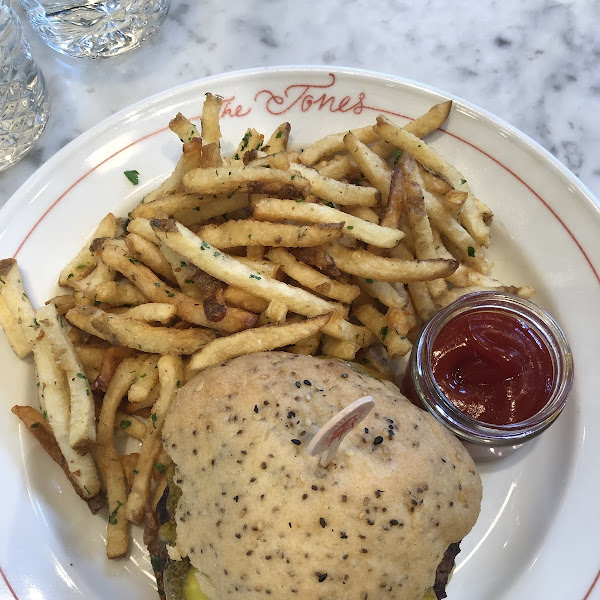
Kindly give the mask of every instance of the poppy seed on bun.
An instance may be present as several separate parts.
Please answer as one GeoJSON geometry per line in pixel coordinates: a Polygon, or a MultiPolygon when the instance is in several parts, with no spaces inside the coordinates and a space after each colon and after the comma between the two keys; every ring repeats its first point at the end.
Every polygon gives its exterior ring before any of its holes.
{"type": "Polygon", "coordinates": [[[344,361],[278,352],[264,352],[243,356],[203,371],[180,390],[169,412],[163,430],[163,446],[176,464],[176,482],[182,493],[175,512],[176,545],[169,550],[173,557],[187,557],[200,574],[201,588],[210,600],[242,599],[379,600],[389,599],[420,600],[436,580],[436,571],[448,547],[465,538],[479,515],[482,487],[473,461],[460,442],[433,417],[409,402],[392,383],[375,380],[344,361]],[[343,440],[333,461],[325,468],[305,450],[318,429],[343,408],[365,394],[374,397],[375,407],[343,440]]]}

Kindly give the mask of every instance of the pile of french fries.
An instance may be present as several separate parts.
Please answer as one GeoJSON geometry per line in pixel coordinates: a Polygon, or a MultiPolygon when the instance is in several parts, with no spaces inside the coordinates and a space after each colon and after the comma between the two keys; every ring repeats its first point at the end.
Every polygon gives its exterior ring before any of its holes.
{"type": "Polygon", "coordinates": [[[60,273],[58,283],[65,291],[36,310],[29,301],[15,259],[0,260],[0,323],[18,357],[34,356],[40,407],[16,406],[12,410],[66,473],[76,491],[95,513],[107,503],[107,557],[115,558],[127,555],[130,523],[139,524],[164,488],[164,473],[171,460],[161,447],[161,427],[178,388],[203,369],[243,354],[280,348],[295,353],[331,356],[356,361],[384,375],[389,375],[389,360],[408,354],[419,329],[434,313],[466,292],[494,288],[530,297],[532,288],[508,286],[490,277],[486,249],[490,241],[491,210],[473,195],[465,177],[422,140],[446,121],[452,103],[444,102],[402,127],[379,115],[373,125],[324,137],[300,152],[288,149],[291,126],[283,122],[268,138],[249,128],[231,157],[222,156],[220,124],[221,98],[207,93],[201,117],[201,130],[179,113],[169,126],[182,142],[182,154],[172,174],[122,219],[109,213],[100,223],[92,239],[60,273]],[[119,456],[115,439],[126,434],[140,443],[137,452],[119,456]]]}

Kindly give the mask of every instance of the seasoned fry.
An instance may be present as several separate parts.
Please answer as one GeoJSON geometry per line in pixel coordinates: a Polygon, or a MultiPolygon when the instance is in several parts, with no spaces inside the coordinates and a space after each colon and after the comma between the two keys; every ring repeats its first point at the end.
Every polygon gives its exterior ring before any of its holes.
{"type": "Polygon", "coordinates": [[[351,341],[345,340],[340,340],[325,334],[321,344],[321,348],[323,355],[341,359],[344,360],[353,360],[357,352],[360,350],[361,346],[351,341]]]}
{"type": "Polygon", "coordinates": [[[166,303],[145,303],[125,310],[119,313],[120,316],[138,320],[150,323],[156,322],[164,324],[168,324],[174,318],[177,313],[177,309],[175,305],[166,303]]]}
{"type": "Polygon", "coordinates": [[[379,247],[390,248],[396,245],[404,236],[403,232],[393,229],[374,224],[331,207],[312,203],[299,203],[287,200],[269,198],[259,200],[254,207],[254,217],[258,219],[285,219],[297,221],[304,221],[322,223],[337,223],[344,222],[344,233],[351,237],[379,247]]]}
{"type": "Polygon", "coordinates": [[[147,428],[145,423],[129,414],[124,413],[118,409],[115,413],[115,431],[125,431],[130,436],[140,441],[144,438],[147,428]]]}
{"type": "Polygon", "coordinates": [[[220,252],[186,228],[172,219],[166,220],[152,220],[152,225],[156,233],[166,245],[183,256],[201,269],[230,285],[234,285],[270,301],[275,298],[285,302],[290,310],[306,316],[314,316],[338,309],[335,305],[299,288],[294,288],[280,281],[262,276],[239,261],[220,252]]]}
{"type": "Polygon", "coordinates": [[[142,352],[165,354],[192,354],[215,337],[212,329],[197,328],[181,329],[153,326],[146,323],[115,314],[107,313],[97,308],[91,307],[79,307],[69,311],[66,316],[67,320],[85,331],[108,341],[113,345],[126,346],[142,352]]]}
{"type": "Polygon", "coordinates": [[[391,358],[395,358],[406,355],[411,351],[412,345],[406,336],[404,332],[400,333],[390,326],[390,321],[373,306],[369,304],[364,304],[354,309],[354,315],[369,328],[372,333],[376,335],[381,342],[386,348],[391,358]]]}
{"type": "Polygon", "coordinates": [[[159,358],[158,365],[160,388],[159,397],[152,409],[151,424],[148,428],[141,447],[140,454],[127,503],[125,513],[127,519],[136,524],[142,523],[146,506],[149,502],[151,490],[150,486],[152,473],[158,455],[161,449],[161,432],[167,412],[177,390],[183,380],[183,364],[179,357],[166,355],[159,358]]]}
{"type": "MultiPolygon", "coordinates": [[[[195,125],[180,112],[169,122],[169,129],[175,133],[179,137],[182,142],[189,141],[195,138],[200,137],[200,133],[195,125]]],[[[99,238],[104,236],[95,236],[99,238]]]]}
{"type": "Polygon", "coordinates": [[[259,297],[251,293],[233,286],[229,286],[224,292],[224,298],[228,305],[232,305],[257,314],[264,312],[267,308],[269,303],[266,299],[259,297]]]}
{"type": "Polygon", "coordinates": [[[98,465],[106,489],[109,513],[107,527],[106,551],[108,559],[124,557],[129,545],[127,521],[125,517],[125,507],[127,500],[125,477],[115,446],[114,437],[115,415],[122,398],[126,393],[134,378],[138,367],[138,361],[133,358],[126,358],[119,366],[104,397],[97,427],[97,457],[98,465]]]}
{"type": "Polygon", "coordinates": [[[32,349],[32,345],[26,337],[15,316],[10,311],[2,295],[0,293],[0,324],[14,352],[19,358],[23,358],[30,354],[32,349]]]}
{"type": "Polygon", "coordinates": [[[264,152],[271,155],[280,152],[284,152],[287,150],[288,142],[291,130],[291,126],[289,122],[284,122],[278,126],[272,134],[267,143],[263,148],[264,152]]]}
{"type": "MultiPolygon", "coordinates": [[[[98,262],[96,257],[89,251],[89,245],[86,245],[69,264],[64,267],[59,276],[59,285],[64,287],[73,285],[87,276],[94,270],[98,262]]],[[[117,222],[115,217],[112,213],[108,213],[101,221],[93,234],[93,238],[100,237],[116,237],[117,222]]]]}
{"type": "Polygon", "coordinates": [[[141,407],[151,405],[148,400],[152,397],[152,393],[158,381],[158,371],[157,366],[160,355],[149,355],[142,363],[135,380],[128,391],[128,399],[130,403],[135,404],[141,407]]]}
{"type": "Polygon", "coordinates": [[[306,226],[297,226],[289,224],[272,223],[259,221],[245,220],[243,221],[229,221],[221,225],[209,225],[199,228],[196,234],[210,244],[220,249],[244,246],[255,246],[302,247],[319,246],[339,238],[343,231],[343,223],[331,223],[306,226]]]}
{"type": "Polygon", "coordinates": [[[380,192],[383,205],[387,204],[390,189],[391,175],[391,171],[387,163],[367,146],[363,143],[351,132],[344,136],[344,143],[353,160],[357,163],[363,173],[372,186],[380,192]]]}
{"type": "Polygon", "coordinates": [[[32,348],[40,332],[40,328],[35,319],[35,312],[24,288],[22,281],[22,277],[16,259],[4,259],[0,261],[0,294],[8,310],[20,328],[24,338],[26,339],[29,347],[32,348]]]}
{"type": "Polygon", "coordinates": [[[94,390],[106,391],[119,364],[126,358],[135,355],[134,351],[130,348],[119,346],[111,346],[103,352],[99,373],[94,380],[91,387],[94,390]]]}
{"type": "Polygon", "coordinates": [[[408,301],[407,297],[399,293],[392,283],[381,281],[377,281],[371,278],[356,277],[354,280],[359,288],[370,296],[378,300],[387,307],[396,309],[402,311],[407,307],[408,301]]]}
{"type": "Polygon", "coordinates": [[[381,195],[377,189],[373,187],[364,187],[342,182],[323,176],[317,171],[309,167],[302,165],[295,165],[295,169],[310,183],[310,190],[312,194],[324,200],[344,205],[353,206],[376,206],[379,202],[381,195]]]}
{"type": "Polygon", "coordinates": [[[72,485],[77,494],[88,503],[91,512],[95,514],[100,511],[105,503],[100,494],[87,498],[84,491],[78,484],[73,477],[48,424],[44,419],[42,414],[34,408],[29,406],[13,406],[11,410],[23,423],[26,429],[31,433],[54,462],[59,465],[72,485]]]}
{"type": "MultiPolygon", "coordinates": [[[[188,227],[205,223],[211,219],[218,217],[226,217],[232,213],[240,211],[249,207],[249,203],[248,194],[235,193],[232,195],[228,195],[222,198],[213,199],[211,202],[199,204],[193,208],[177,210],[173,212],[173,217],[188,227]]],[[[158,213],[153,213],[150,218],[158,215],[158,213]]]]}
{"type": "Polygon", "coordinates": [[[167,194],[175,192],[181,191],[183,177],[189,170],[200,167],[202,163],[203,155],[205,151],[203,147],[202,139],[198,137],[194,137],[189,141],[185,141],[183,145],[181,156],[172,174],[157,188],[144,197],[142,203],[150,203],[167,194]]]}
{"type": "MultiPolygon", "coordinates": [[[[210,322],[205,313],[202,303],[165,284],[149,269],[143,265],[131,261],[131,257],[123,250],[109,240],[95,240],[93,244],[95,252],[134,283],[148,299],[154,302],[168,302],[177,306],[177,313],[182,319],[203,326],[209,326],[228,332],[244,329],[253,325],[256,321],[256,316],[237,309],[230,309],[222,320],[218,322],[210,322]]],[[[195,236],[189,231],[190,236],[195,236]]]]}
{"type": "Polygon", "coordinates": [[[293,171],[285,171],[278,169],[268,169],[250,166],[241,168],[236,166],[227,167],[200,169],[194,169],[186,173],[183,182],[187,190],[204,194],[226,194],[236,192],[245,192],[253,194],[267,194],[285,198],[304,198],[310,193],[310,185],[308,181],[293,171]]]}
{"type": "Polygon", "coordinates": [[[82,495],[86,498],[91,498],[100,492],[100,483],[93,458],[89,453],[83,454],[74,450],[70,443],[71,415],[71,410],[69,398],[69,388],[65,376],[56,360],[51,343],[47,336],[43,336],[35,345],[33,351],[39,401],[51,430],[65,462],[66,467],[72,479],[80,489],[82,495]]]}
{"type": "Polygon", "coordinates": [[[307,319],[304,321],[290,324],[266,326],[237,333],[226,337],[218,338],[208,344],[199,352],[192,357],[187,368],[192,371],[198,371],[232,358],[253,352],[270,350],[286,346],[297,342],[321,330],[330,319],[331,313],[307,319]]]}
{"type": "MultiPolygon", "coordinates": [[[[303,163],[308,166],[313,165],[324,157],[332,154],[341,152],[345,150],[344,137],[347,132],[332,134],[327,136],[315,142],[301,153],[300,158],[303,163]]],[[[361,128],[352,130],[357,139],[366,144],[373,143],[381,138],[373,131],[373,126],[369,125],[361,128]]]]}
{"type": "Polygon", "coordinates": [[[205,144],[217,143],[221,138],[221,134],[219,122],[222,101],[222,97],[210,93],[206,93],[201,118],[202,139],[205,144]]]}
{"type": "Polygon", "coordinates": [[[307,265],[296,260],[294,256],[282,248],[273,248],[268,252],[267,257],[274,262],[280,265],[285,273],[303,286],[327,297],[346,303],[350,303],[359,295],[359,290],[356,286],[340,282],[330,278],[307,265]]]}
{"type": "Polygon", "coordinates": [[[83,456],[93,448],[96,440],[95,414],[93,398],[89,382],[73,345],[66,332],[62,316],[58,314],[55,305],[45,305],[36,311],[36,317],[51,345],[53,354],[65,372],[68,384],[70,396],[70,409],[69,442],[72,448],[83,456]]]}
{"type": "Polygon", "coordinates": [[[146,265],[153,271],[169,282],[174,283],[176,281],[169,263],[156,245],[135,233],[129,233],[125,239],[127,247],[132,257],[146,265]]]}
{"type": "Polygon", "coordinates": [[[372,278],[382,281],[401,282],[424,281],[444,277],[452,273],[458,267],[458,261],[446,259],[436,259],[424,261],[380,257],[361,249],[350,250],[341,246],[328,246],[327,250],[331,255],[340,269],[348,273],[365,278],[372,278]]]}
{"type": "Polygon", "coordinates": [[[476,204],[467,181],[460,172],[417,137],[409,132],[398,127],[384,116],[380,115],[377,119],[377,124],[374,128],[376,132],[389,142],[394,144],[403,150],[411,154],[425,166],[446,180],[455,190],[467,192],[468,198],[464,203],[460,218],[461,222],[478,243],[486,247],[489,245],[489,228],[483,220],[483,210],[476,204]]]}

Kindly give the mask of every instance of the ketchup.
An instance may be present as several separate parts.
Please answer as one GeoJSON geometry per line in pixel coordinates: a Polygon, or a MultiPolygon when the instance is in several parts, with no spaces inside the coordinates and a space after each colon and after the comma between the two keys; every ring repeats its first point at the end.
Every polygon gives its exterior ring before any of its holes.
{"type": "Polygon", "coordinates": [[[554,375],[552,359],[548,349],[537,332],[515,316],[494,311],[474,311],[460,314],[452,319],[440,330],[433,343],[432,368],[434,378],[448,400],[462,412],[481,422],[498,425],[506,425],[521,422],[535,415],[546,405],[551,395],[554,375]]]}

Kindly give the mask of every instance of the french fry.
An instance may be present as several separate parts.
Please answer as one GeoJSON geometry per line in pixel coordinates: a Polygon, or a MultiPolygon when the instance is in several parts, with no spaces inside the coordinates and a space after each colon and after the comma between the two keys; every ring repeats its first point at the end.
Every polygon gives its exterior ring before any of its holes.
{"type": "Polygon", "coordinates": [[[396,245],[404,236],[403,232],[393,229],[374,224],[331,207],[323,205],[310,203],[299,203],[287,200],[269,198],[260,200],[255,204],[253,216],[258,219],[286,219],[296,221],[304,221],[322,223],[337,223],[344,222],[344,233],[351,237],[379,247],[390,248],[396,245]]]}
{"type": "Polygon", "coordinates": [[[359,289],[353,285],[343,283],[330,278],[309,266],[296,260],[294,256],[282,248],[273,248],[268,252],[267,257],[272,261],[280,265],[283,270],[286,274],[306,288],[308,288],[324,296],[346,303],[350,303],[359,295],[359,289]]]}
{"type": "MultiPolygon", "coordinates": [[[[303,151],[300,156],[302,163],[309,166],[313,165],[324,157],[335,153],[339,153],[345,150],[344,137],[347,132],[332,134],[326,136],[315,142],[303,151]]],[[[375,134],[372,124],[361,128],[352,130],[352,133],[362,142],[366,144],[372,143],[380,139],[379,135],[375,134]]]]}
{"type": "Polygon", "coordinates": [[[360,141],[351,131],[344,136],[344,143],[353,160],[357,163],[361,171],[374,188],[380,192],[383,205],[387,204],[390,187],[391,177],[391,171],[386,162],[374,152],[365,144],[360,141]]]}
{"type": "Polygon", "coordinates": [[[369,304],[365,304],[355,308],[353,313],[381,342],[386,348],[391,358],[395,358],[406,355],[411,351],[412,345],[404,333],[398,333],[394,328],[390,326],[390,322],[373,306],[369,304]]]}
{"type": "Polygon", "coordinates": [[[72,448],[83,456],[93,448],[96,440],[96,434],[94,402],[89,382],[74,347],[67,334],[62,316],[57,311],[55,305],[45,305],[36,311],[36,318],[51,346],[53,354],[60,364],[66,375],[70,397],[70,409],[69,442],[72,448]]]}
{"type": "Polygon", "coordinates": [[[22,277],[16,259],[0,259],[0,294],[5,304],[7,311],[12,315],[14,320],[21,330],[23,337],[27,340],[27,344],[31,350],[40,332],[40,328],[35,318],[35,313],[22,282],[22,277]]]}
{"type": "Polygon", "coordinates": [[[277,300],[272,300],[268,305],[264,312],[260,315],[257,324],[260,325],[264,325],[281,324],[285,322],[288,310],[287,305],[277,300]]]}
{"type": "Polygon", "coordinates": [[[184,185],[187,190],[204,194],[217,194],[239,192],[245,192],[253,194],[267,194],[285,198],[304,198],[310,193],[310,183],[294,171],[287,171],[248,166],[243,168],[232,166],[227,167],[196,169],[187,172],[183,180],[184,185]]]}
{"type": "Polygon", "coordinates": [[[125,508],[127,501],[127,496],[124,473],[116,451],[114,437],[115,415],[122,398],[126,393],[134,378],[138,367],[138,361],[133,358],[128,358],[121,362],[114,376],[104,397],[97,427],[97,460],[99,469],[106,488],[109,514],[107,526],[106,547],[108,559],[124,557],[127,552],[129,543],[128,532],[128,522],[125,516],[125,508]]]}
{"type": "Polygon", "coordinates": [[[239,220],[237,221],[229,221],[220,225],[209,225],[199,228],[196,233],[205,241],[219,249],[224,249],[243,246],[256,246],[300,247],[319,246],[339,238],[343,231],[343,223],[329,223],[304,226],[248,220],[239,220]]]}
{"type": "Polygon", "coordinates": [[[55,296],[46,302],[46,304],[54,304],[60,314],[64,316],[68,310],[76,305],[76,297],[72,294],[66,294],[55,296]]]}
{"type": "MultiPolygon", "coordinates": [[[[173,217],[188,227],[203,224],[216,217],[226,217],[231,214],[246,208],[249,206],[248,194],[235,194],[227,195],[222,198],[214,199],[211,202],[200,204],[193,208],[177,210],[172,213],[173,217]]],[[[157,216],[156,212],[149,217],[157,216]]]]}
{"type": "MultiPolygon", "coordinates": [[[[195,138],[200,137],[200,133],[195,125],[180,112],[169,122],[169,129],[175,133],[179,137],[182,142],[189,141],[195,138]]],[[[105,237],[103,236],[95,236],[98,237],[105,237]]]]}
{"type": "Polygon", "coordinates": [[[169,247],[183,256],[201,269],[230,285],[239,287],[269,301],[275,298],[281,300],[294,312],[308,316],[315,316],[339,309],[336,305],[298,288],[294,288],[280,281],[262,276],[239,261],[219,251],[186,228],[172,219],[165,220],[153,220],[151,223],[158,237],[169,247]]]}
{"type": "Polygon", "coordinates": [[[287,350],[292,353],[307,355],[315,355],[318,353],[319,347],[323,334],[318,332],[314,334],[296,342],[295,344],[289,346],[287,350]]]}
{"type": "Polygon", "coordinates": [[[188,141],[184,141],[180,158],[172,173],[167,179],[162,182],[160,186],[145,196],[142,202],[148,204],[167,194],[181,191],[183,177],[188,171],[201,166],[203,156],[205,149],[201,138],[197,137],[193,137],[188,141]]]}
{"type": "Polygon", "coordinates": [[[263,146],[263,151],[269,154],[275,154],[280,152],[284,152],[287,150],[288,142],[291,130],[291,126],[289,122],[282,122],[275,130],[270,137],[266,145],[263,146]]]}
{"type": "Polygon", "coordinates": [[[324,314],[301,322],[281,325],[265,326],[241,332],[225,337],[215,339],[191,358],[187,368],[191,371],[200,371],[208,367],[241,355],[253,352],[270,350],[283,347],[297,342],[321,330],[330,319],[331,314],[324,314]]]}
{"type": "Polygon", "coordinates": [[[112,346],[103,351],[99,373],[93,381],[91,386],[93,390],[98,390],[105,392],[108,388],[113,376],[122,360],[135,354],[133,350],[129,348],[121,346],[112,346]]]}
{"type": "Polygon", "coordinates": [[[354,360],[356,353],[360,350],[361,346],[353,342],[346,340],[340,340],[325,334],[321,343],[321,350],[323,355],[341,359],[344,360],[354,360]]]}
{"type": "Polygon", "coordinates": [[[168,324],[177,315],[177,308],[175,305],[166,303],[144,303],[128,309],[120,313],[120,316],[145,322],[150,323],[156,322],[164,324],[168,324]]]}
{"type": "Polygon", "coordinates": [[[354,277],[354,280],[360,290],[368,294],[369,296],[378,300],[385,306],[401,311],[405,309],[408,303],[408,298],[404,295],[399,293],[396,288],[392,283],[382,281],[378,281],[371,278],[354,277]]]}
{"type": "Polygon", "coordinates": [[[160,387],[159,397],[152,409],[151,424],[148,428],[141,447],[140,454],[133,480],[124,515],[132,522],[138,524],[142,523],[146,506],[149,502],[151,489],[151,477],[157,457],[161,449],[161,432],[167,412],[178,388],[183,380],[183,365],[181,359],[176,356],[165,355],[158,360],[158,367],[160,387]]]}
{"type": "Polygon", "coordinates": [[[146,403],[158,381],[158,370],[157,366],[160,355],[149,355],[143,360],[138,373],[128,392],[128,399],[130,403],[141,405],[147,405],[146,403]]]}
{"type": "Polygon", "coordinates": [[[15,316],[10,311],[2,295],[0,293],[0,324],[16,356],[23,358],[30,354],[32,349],[32,345],[26,337],[15,316]]]}
{"type": "Polygon", "coordinates": [[[69,469],[66,461],[55,439],[50,427],[41,414],[34,408],[30,406],[13,406],[11,410],[23,423],[25,427],[34,437],[54,462],[60,466],[76,492],[82,499],[86,501],[92,513],[95,514],[101,510],[105,503],[100,494],[92,497],[86,497],[85,492],[74,479],[69,469]]]}
{"type": "MultiPolygon", "coordinates": [[[[420,186],[408,177],[417,170],[416,163],[410,155],[405,154],[400,162],[406,176],[405,187],[406,192],[405,197],[407,220],[411,228],[414,253],[419,260],[428,260],[438,257],[436,251],[430,222],[426,212],[424,200],[420,186]]],[[[446,282],[442,279],[427,281],[427,286],[433,298],[441,296],[447,289],[446,282]]]]}
{"type": "Polygon", "coordinates": [[[361,179],[361,173],[360,168],[345,155],[337,155],[329,161],[317,164],[313,167],[323,176],[331,179],[340,180],[349,180],[349,181],[361,179]]]}
{"type": "Polygon", "coordinates": [[[218,143],[221,138],[221,132],[219,123],[222,101],[222,97],[207,92],[203,106],[201,120],[202,139],[205,144],[218,143]]]}
{"type": "Polygon", "coordinates": [[[458,267],[458,261],[446,259],[435,259],[424,261],[380,257],[362,249],[349,249],[339,246],[328,246],[327,250],[341,270],[356,276],[366,278],[373,278],[381,281],[400,282],[424,281],[444,277],[452,273],[458,267]]]}
{"type": "Polygon", "coordinates": [[[417,137],[409,132],[398,127],[381,114],[377,119],[377,124],[373,129],[389,142],[408,152],[426,167],[442,177],[456,190],[466,192],[469,196],[464,203],[460,218],[461,222],[477,242],[485,247],[489,246],[489,228],[483,219],[483,210],[476,204],[467,181],[460,172],[417,137]]]}
{"type": "MultiPolygon", "coordinates": [[[[59,285],[64,287],[70,286],[88,276],[95,268],[98,262],[96,257],[89,251],[89,245],[86,245],[63,269],[59,276],[59,285]]],[[[100,237],[115,237],[117,225],[116,217],[112,213],[108,213],[101,221],[93,234],[93,238],[100,237]]]]}
{"type": "Polygon", "coordinates": [[[156,245],[135,233],[129,233],[125,239],[128,250],[133,258],[140,261],[161,277],[172,283],[176,281],[169,263],[156,245]]]}
{"type": "MultiPolygon", "coordinates": [[[[256,321],[256,316],[237,309],[230,309],[222,320],[218,322],[210,322],[205,313],[202,303],[190,297],[167,285],[145,266],[131,261],[131,257],[124,250],[108,240],[95,240],[93,243],[94,251],[100,255],[102,259],[124,275],[150,300],[154,302],[167,302],[177,305],[177,314],[184,320],[203,326],[210,326],[223,331],[235,331],[252,326],[256,321]]],[[[190,235],[196,237],[193,233],[189,231],[190,235]]]]}
{"type": "Polygon", "coordinates": [[[127,414],[119,410],[115,411],[115,431],[124,431],[128,435],[140,441],[144,438],[147,428],[145,423],[129,414],[127,414]]]}
{"type": "MultiPolygon", "coordinates": [[[[204,207],[227,197],[224,195],[215,198],[211,195],[203,195],[192,193],[178,192],[170,192],[157,197],[151,202],[145,199],[135,207],[131,213],[132,218],[127,228],[129,232],[135,232],[149,239],[146,231],[139,229],[140,224],[135,222],[138,218],[149,219],[165,214],[170,215],[180,211],[191,210],[200,210],[204,207]]],[[[96,236],[99,237],[110,237],[108,236],[96,236]]]]}
{"type": "Polygon", "coordinates": [[[71,418],[71,410],[69,398],[69,388],[65,376],[56,360],[52,346],[47,336],[43,336],[35,345],[33,351],[39,401],[54,437],[63,457],[71,477],[81,490],[82,495],[86,498],[90,498],[98,494],[100,490],[100,483],[93,458],[89,453],[83,454],[74,450],[70,442],[71,418]]]}
{"type": "Polygon", "coordinates": [[[80,361],[83,366],[85,375],[86,375],[89,381],[94,381],[100,372],[103,356],[107,349],[106,347],[93,345],[75,345],[75,350],[80,361]]]}
{"type": "Polygon", "coordinates": [[[303,165],[297,165],[293,168],[300,173],[304,179],[310,183],[310,190],[312,194],[324,200],[339,204],[351,206],[377,206],[382,196],[376,188],[359,186],[343,182],[323,176],[316,170],[303,165]]]}
{"type": "Polygon", "coordinates": [[[129,282],[123,281],[118,282],[110,281],[98,285],[95,290],[96,301],[112,305],[121,306],[119,305],[133,306],[149,302],[147,298],[139,289],[129,282]]]}
{"type": "Polygon", "coordinates": [[[228,286],[224,292],[224,298],[228,305],[232,305],[257,314],[264,312],[268,306],[269,301],[239,288],[232,286],[228,286]]]}
{"type": "Polygon", "coordinates": [[[165,354],[192,354],[202,347],[215,336],[212,329],[199,328],[181,329],[153,326],[146,323],[115,314],[107,313],[97,308],[91,307],[79,307],[69,311],[66,316],[67,320],[85,331],[108,341],[114,345],[125,346],[143,352],[165,354]]]}

